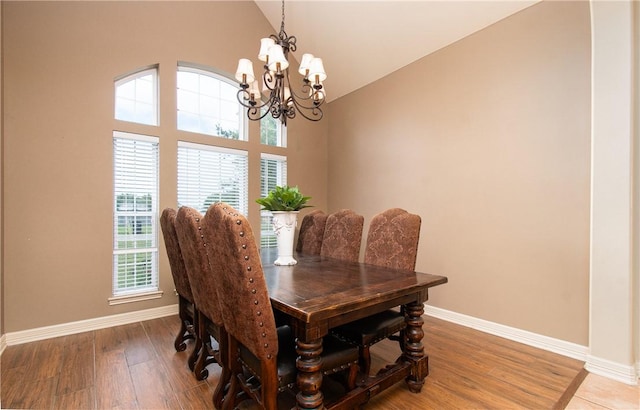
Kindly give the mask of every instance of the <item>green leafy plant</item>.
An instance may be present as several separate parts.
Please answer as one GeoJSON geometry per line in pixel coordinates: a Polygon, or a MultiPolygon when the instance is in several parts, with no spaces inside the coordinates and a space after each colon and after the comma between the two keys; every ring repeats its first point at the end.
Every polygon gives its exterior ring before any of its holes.
{"type": "Polygon", "coordinates": [[[303,208],[309,207],[312,205],[306,205],[307,201],[312,198],[305,196],[299,191],[298,186],[292,187],[286,186],[277,186],[272,190],[270,191],[266,197],[257,199],[256,202],[262,206],[262,210],[275,211],[297,211],[303,208]]]}

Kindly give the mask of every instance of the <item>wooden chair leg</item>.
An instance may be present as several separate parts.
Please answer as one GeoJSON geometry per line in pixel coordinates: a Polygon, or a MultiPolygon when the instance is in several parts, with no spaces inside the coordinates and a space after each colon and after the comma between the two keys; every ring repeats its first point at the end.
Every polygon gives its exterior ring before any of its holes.
{"type": "Polygon", "coordinates": [[[219,355],[219,364],[221,367],[221,374],[213,396],[213,404],[216,409],[222,409],[225,396],[229,391],[232,374],[229,367],[229,358],[227,346],[228,344],[227,339],[228,337],[224,328],[220,328],[219,355]]]}
{"type": "Polygon", "coordinates": [[[368,378],[369,374],[371,365],[370,346],[359,346],[359,361],[360,369],[364,376],[368,378]]]}
{"type": "Polygon", "coordinates": [[[189,357],[188,362],[189,369],[193,372],[195,368],[195,365],[198,359],[202,349],[202,340],[200,337],[200,316],[198,311],[194,306],[194,327],[195,343],[193,351],[189,357]]]}
{"type": "Polygon", "coordinates": [[[238,403],[238,397],[242,390],[237,376],[242,373],[242,366],[238,360],[238,346],[234,338],[227,334],[226,343],[226,350],[225,348],[227,360],[224,367],[228,369],[229,373],[230,382],[228,390],[224,397],[222,405],[222,409],[225,410],[235,409],[238,403]]]}
{"type": "Polygon", "coordinates": [[[359,371],[359,367],[354,365],[350,367],[347,380],[347,386],[349,390],[353,390],[355,388],[359,371]]]}
{"type": "Polygon", "coordinates": [[[188,311],[187,304],[190,303],[181,296],[179,296],[179,316],[181,324],[179,331],[174,341],[174,346],[177,352],[184,351],[186,348],[186,341],[195,338],[193,332],[194,319],[191,316],[188,311]]]}
{"type": "Polygon", "coordinates": [[[201,343],[201,346],[197,360],[194,367],[194,375],[197,380],[205,380],[208,376],[208,370],[205,368],[210,364],[216,362],[215,358],[212,355],[211,341],[209,333],[206,329],[205,318],[203,314],[198,314],[198,323],[199,339],[201,343]]]}

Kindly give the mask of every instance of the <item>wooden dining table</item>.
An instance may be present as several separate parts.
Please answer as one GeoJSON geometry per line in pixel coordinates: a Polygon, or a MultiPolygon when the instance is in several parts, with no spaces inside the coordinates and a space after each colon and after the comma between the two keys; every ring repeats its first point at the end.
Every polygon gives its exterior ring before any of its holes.
{"type": "Polygon", "coordinates": [[[323,408],[350,409],[358,407],[383,390],[404,379],[410,391],[415,393],[420,392],[428,372],[428,357],[425,353],[422,341],[424,334],[422,327],[423,323],[424,304],[428,299],[428,288],[447,283],[448,277],[411,271],[386,268],[362,263],[343,261],[315,255],[294,254],[297,265],[287,266],[277,266],[272,263],[277,257],[276,248],[266,248],[261,251],[262,264],[273,309],[287,321],[295,333],[298,352],[296,364],[298,372],[297,383],[298,391],[296,399],[298,409],[319,409],[323,408]],[[399,306],[404,306],[406,325],[404,346],[396,361],[383,368],[374,376],[364,376],[354,389],[325,406],[322,388],[321,362],[322,340],[332,328],[399,306]]]}

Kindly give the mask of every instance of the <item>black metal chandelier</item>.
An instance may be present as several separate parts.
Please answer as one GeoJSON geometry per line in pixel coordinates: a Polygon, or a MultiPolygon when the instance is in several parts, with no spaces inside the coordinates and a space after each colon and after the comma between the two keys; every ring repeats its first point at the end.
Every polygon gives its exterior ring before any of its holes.
{"type": "Polygon", "coordinates": [[[296,52],[296,36],[288,36],[284,29],[284,23],[285,17],[283,0],[282,5],[282,20],[279,35],[272,34],[267,38],[262,38],[258,59],[264,62],[264,72],[262,76],[263,83],[261,89],[254,74],[252,60],[241,58],[234,78],[240,83],[240,89],[237,94],[238,101],[247,109],[247,115],[250,120],[260,120],[269,113],[275,118],[280,119],[285,126],[288,119],[294,119],[299,112],[304,118],[313,121],[319,121],[323,116],[322,105],[325,101],[325,90],[322,83],[327,76],[324,70],[322,59],[315,57],[311,54],[303,54],[298,72],[303,76],[303,81],[300,94],[295,93],[290,85],[289,70],[289,52],[296,52]]]}

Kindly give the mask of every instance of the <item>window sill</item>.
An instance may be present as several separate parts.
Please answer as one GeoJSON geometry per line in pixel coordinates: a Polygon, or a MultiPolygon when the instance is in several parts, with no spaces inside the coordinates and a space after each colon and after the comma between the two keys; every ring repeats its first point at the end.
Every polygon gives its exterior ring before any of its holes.
{"type": "Polygon", "coordinates": [[[164,292],[160,290],[155,291],[140,293],[126,295],[116,296],[108,298],[109,305],[118,305],[122,304],[142,301],[161,298],[164,292]]]}

